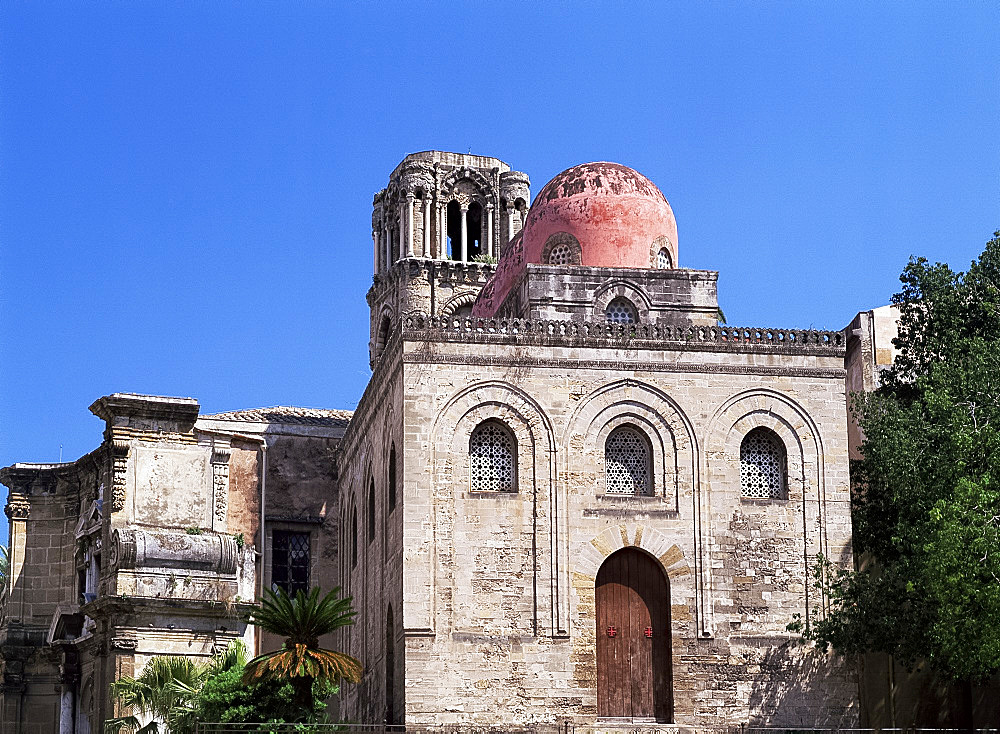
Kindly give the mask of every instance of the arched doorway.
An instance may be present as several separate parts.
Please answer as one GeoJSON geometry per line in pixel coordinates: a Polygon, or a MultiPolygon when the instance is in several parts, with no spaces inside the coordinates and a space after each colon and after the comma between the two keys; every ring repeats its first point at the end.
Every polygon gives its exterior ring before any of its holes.
{"type": "Polygon", "coordinates": [[[634,548],[624,548],[609,556],[601,566],[596,579],[597,672],[598,716],[643,721],[672,722],[673,716],[669,591],[667,577],[658,563],[646,553],[634,548]]]}

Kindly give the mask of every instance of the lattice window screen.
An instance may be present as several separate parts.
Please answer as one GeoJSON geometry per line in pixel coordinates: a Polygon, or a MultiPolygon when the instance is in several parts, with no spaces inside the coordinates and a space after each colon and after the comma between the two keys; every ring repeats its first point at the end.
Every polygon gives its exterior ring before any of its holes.
{"type": "Polygon", "coordinates": [[[634,306],[625,298],[619,297],[612,300],[606,308],[605,314],[607,323],[635,323],[637,320],[637,315],[634,306]]]}
{"type": "Polygon", "coordinates": [[[670,252],[665,248],[661,248],[657,254],[656,265],[657,269],[670,269],[672,266],[670,252]]]}
{"type": "Polygon", "coordinates": [[[610,434],[606,442],[605,450],[607,493],[623,495],[642,495],[651,494],[651,469],[650,452],[647,442],[640,432],[631,428],[623,427],[615,430],[610,434]]]}
{"type": "Polygon", "coordinates": [[[746,435],[742,443],[740,455],[741,463],[741,490],[743,496],[755,498],[781,498],[785,497],[784,480],[784,453],[777,438],[761,430],[755,430],[746,435]]]}
{"type": "Polygon", "coordinates": [[[515,491],[515,444],[512,436],[506,428],[497,422],[490,421],[482,424],[474,430],[470,440],[471,486],[473,491],[515,491]]]}
{"type": "Polygon", "coordinates": [[[573,249],[567,244],[556,244],[549,253],[549,264],[556,265],[572,265],[574,260],[573,253],[573,249]]]}

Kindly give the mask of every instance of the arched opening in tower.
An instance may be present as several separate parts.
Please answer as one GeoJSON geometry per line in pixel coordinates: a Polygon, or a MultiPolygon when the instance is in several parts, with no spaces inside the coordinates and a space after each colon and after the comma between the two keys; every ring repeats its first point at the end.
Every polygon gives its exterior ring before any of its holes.
{"type": "MultiPolygon", "coordinates": [[[[471,261],[477,256],[486,251],[482,246],[483,233],[482,228],[482,206],[477,202],[472,202],[465,213],[465,261],[471,261]]],[[[453,201],[448,204],[447,211],[447,222],[448,256],[451,260],[459,261],[463,259],[462,241],[463,233],[463,212],[458,202],[453,201]]]]}
{"type": "Polygon", "coordinates": [[[448,242],[448,249],[447,254],[449,259],[454,260],[461,260],[460,244],[461,234],[461,210],[457,201],[450,201],[447,207],[447,225],[446,229],[448,242]]]}
{"type": "Polygon", "coordinates": [[[477,202],[472,202],[466,215],[467,219],[467,232],[468,242],[467,257],[470,262],[480,255],[485,254],[485,249],[483,246],[482,229],[483,225],[482,206],[477,202]]]}
{"type": "Polygon", "coordinates": [[[519,197],[515,200],[514,205],[515,214],[513,231],[511,233],[511,237],[522,229],[526,220],[527,206],[525,200],[519,197]]]}

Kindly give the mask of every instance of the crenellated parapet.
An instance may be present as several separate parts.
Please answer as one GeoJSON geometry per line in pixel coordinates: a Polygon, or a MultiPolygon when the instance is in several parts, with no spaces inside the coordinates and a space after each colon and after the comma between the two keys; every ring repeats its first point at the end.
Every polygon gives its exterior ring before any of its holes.
{"type": "Polygon", "coordinates": [[[403,339],[414,341],[431,340],[579,346],[626,346],[633,348],[743,352],[769,352],[844,356],[846,340],[844,331],[831,331],[746,327],[712,326],[684,327],[652,323],[620,323],[465,317],[433,317],[420,312],[406,314],[402,320],[403,339]]]}

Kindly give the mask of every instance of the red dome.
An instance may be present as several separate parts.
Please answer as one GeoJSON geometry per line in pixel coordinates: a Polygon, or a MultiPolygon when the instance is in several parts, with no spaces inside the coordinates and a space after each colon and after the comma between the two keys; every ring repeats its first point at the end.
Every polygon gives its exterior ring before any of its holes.
{"type": "Polygon", "coordinates": [[[663,193],[647,178],[631,168],[610,162],[596,162],[575,166],[558,175],[546,184],[533,201],[523,231],[525,262],[542,264],[545,245],[553,235],[563,232],[572,235],[580,244],[582,266],[641,268],[656,267],[656,254],[663,246],[669,250],[671,266],[677,264],[677,230],[673,212],[663,193]]]}
{"type": "Polygon", "coordinates": [[[672,210],[663,193],[647,178],[631,168],[610,162],[596,162],[575,166],[556,176],[543,187],[532,203],[522,231],[503,249],[496,271],[481,292],[473,310],[475,316],[494,316],[527,264],[576,264],[595,267],[642,268],[677,267],[677,230],[672,210]],[[668,255],[658,259],[658,254],[665,249],[668,255]]]}

